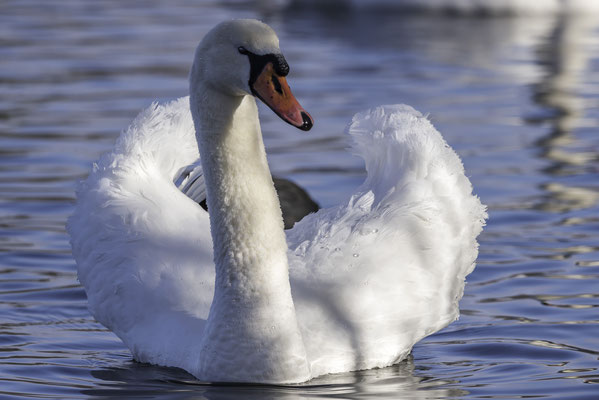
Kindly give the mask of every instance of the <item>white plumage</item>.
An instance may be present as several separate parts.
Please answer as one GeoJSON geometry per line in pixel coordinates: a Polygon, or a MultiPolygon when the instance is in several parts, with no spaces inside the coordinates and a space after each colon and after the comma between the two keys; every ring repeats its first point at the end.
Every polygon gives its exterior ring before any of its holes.
{"type": "MultiPolygon", "coordinates": [[[[238,225],[252,220],[244,206],[209,204],[212,217],[174,185],[182,170],[199,159],[198,141],[188,97],[162,105],[155,104],[141,113],[119,139],[113,151],[102,157],[78,190],[76,209],[68,224],[79,277],[87,292],[90,310],[97,320],[117,334],[139,361],[183,368],[205,381],[300,382],[322,374],[392,365],[404,358],[418,340],[442,328],[458,317],[458,302],[463,292],[465,276],[473,269],[478,249],[476,239],[486,219],[485,208],[474,195],[459,158],[425,117],[406,105],[384,106],[356,115],[348,128],[353,152],[365,160],[368,177],[352,196],[338,206],[309,215],[287,233],[287,255],[289,278],[284,260],[276,259],[277,236],[283,233],[279,210],[273,210],[273,232],[256,231],[258,236],[274,237],[265,245],[238,225]],[[229,273],[225,285],[221,274],[218,299],[214,305],[215,269],[229,273]],[[210,234],[210,219],[226,233],[210,234]],[[213,236],[218,250],[220,255],[213,255],[213,236]],[[293,301],[287,300],[289,284],[293,301]]],[[[259,178],[233,175],[227,185],[251,179],[250,199],[270,193],[259,178]]],[[[236,113],[257,120],[253,98],[246,95],[236,113]]],[[[206,176],[209,200],[218,196],[214,176],[206,176]]],[[[266,26],[257,22],[244,22],[246,30],[266,26]]],[[[228,186],[220,188],[226,196],[238,193],[228,186]]],[[[205,143],[199,147],[204,156],[208,147],[205,143]]],[[[210,95],[198,103],[211,102],[210,95]]],[[[240,129],[234,124],[231,136],[240,129]]],[[[234,167],[226,165],[223,174],[234,167]]]]}

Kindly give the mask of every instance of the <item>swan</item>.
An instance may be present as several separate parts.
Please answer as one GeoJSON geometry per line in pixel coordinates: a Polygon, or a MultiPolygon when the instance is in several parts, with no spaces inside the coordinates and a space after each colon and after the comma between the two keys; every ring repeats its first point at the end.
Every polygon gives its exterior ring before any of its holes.
{"type": "Polygon", "coordinates": [[[403,360],[417,341],[455,321],[466,275],[473,270],[478,251],[477,238],[485,222],[486,212],[465,175],[461,161],[427,119],[407,105],[380,106],[356,115],[347,128],[353,152],[366,160],[367,179],[342,204],[307,215],[285,234],[281,212],[266,158],[255,98],[261,99],[284,121],[304,131],[312,128],[313,120],[292,95],[285,77],[290,72],[273,29],[260,21],[243,19],[223,22],[211,30],[198,45],[190,74],[190,96],[162,104],[154,104],[140,114],[120,136],[113,150],[99,159],[88,178],[79,184],[75,209],[67,224],[79,279],[86,292],[91,314],[121,339],[137,361],[183,368],[204,382],[301,383],[323,374],[388,366],[403,360]],[[192,193],[206,193],[209,214],[183,191],[191,164],[196,171],[192,193]]]}

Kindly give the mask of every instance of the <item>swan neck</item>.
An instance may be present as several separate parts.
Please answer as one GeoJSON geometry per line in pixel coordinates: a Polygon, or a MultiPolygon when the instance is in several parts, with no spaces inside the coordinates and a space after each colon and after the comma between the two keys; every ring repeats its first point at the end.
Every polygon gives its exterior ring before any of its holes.
{"type": "Polygon", "coordinates": [[[199,369],[205,380],[243,380],[267,382],[301,382],[310,378],[305,349],[296,318],[289,280],[286,242],[280,206],[268,166],[254,98],[250,96],[230,96],[201,86],[199,91],[191,94],[191,105],[207,191],[207,196],[216,272],[214,297],[202,339],[199,369]],[[239,377],[220,376],[218,371],[243,371],[239,377]]]}
{"type": "Polygon", "coordinates": [[[273,273],[288,282],[287,249],[280,206],[268,165],[260,128],[256,103],[252,96],[232,96],[214,91],[207,88],[198,103],[201,113],[197,113],[196,133],[207,187],[207,201],[210,212],[211,228],[214,246],[217,278],[217,289],[231,289],[240,276],[246,278],[242,286],[263,286],[273,279],[273,273]]]}

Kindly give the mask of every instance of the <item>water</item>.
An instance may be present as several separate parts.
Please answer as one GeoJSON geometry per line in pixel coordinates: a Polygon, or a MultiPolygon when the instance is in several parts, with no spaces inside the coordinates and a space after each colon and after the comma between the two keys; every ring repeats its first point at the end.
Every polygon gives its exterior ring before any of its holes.
{"type": "Polygon", "coordinates": [[[590,399],[599,397],[599,135],[599,17],[490,18],[407,15],[396,9],[340,10],[269,6],[269,2],[122,1],[6,1],[0,7],[0,398],[92,398],[96,397],[241,398],[515,398],[590,399]],[[217,21],[234,17],[259,17],[279,32],[283,49],[292,69],[290,80],[294,93],[317,122],[311,133],[302,133],[284,124],[262,107],[263,129],[273,172],[300,182],[324,207],[340,201],[365,176],[360,161],[346,152],[343,130],[353,113],[378,104],[404,102],[427,114],[462,158],[476,191],[491,210],[489,222],[481,237],[478,268],[469,276],[459,321],[416,345],[410,359],[390,368],[324,377],[298,387],[204,385],[183,371],[134,363],[123,344],[88,315],[84,290],[78,285],[64,224],[73,207],[75,182],[85,177],[93,160],[111,147],[117,135],[139,111],[155,100],[166,100],[186,95],[186,77],[195,44],[217,21]]]}

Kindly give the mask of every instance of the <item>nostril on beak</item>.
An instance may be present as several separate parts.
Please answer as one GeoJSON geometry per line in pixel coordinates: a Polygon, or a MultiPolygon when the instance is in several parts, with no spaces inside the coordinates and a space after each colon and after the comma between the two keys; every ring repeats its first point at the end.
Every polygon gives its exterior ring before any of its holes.
{"type": "Polygon", "coordinates": [[[311,129],[313,125],[313,121],[311,117],[306,112],[302,111],[301,114],[303,121],[303,123],[300,129],[307,131],[311,129]]]}

